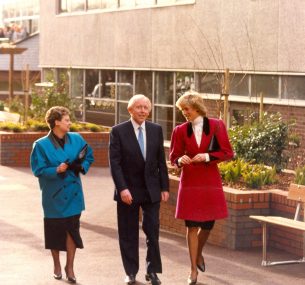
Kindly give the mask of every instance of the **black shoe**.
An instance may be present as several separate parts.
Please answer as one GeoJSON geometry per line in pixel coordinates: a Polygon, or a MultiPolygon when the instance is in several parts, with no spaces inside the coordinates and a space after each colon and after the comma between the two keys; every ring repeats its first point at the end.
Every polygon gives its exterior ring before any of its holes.
{"type": "Polygon", "coordinates": [[[156,273],[147,273],[145,276],[146,281],[147,281],[151,282],[149,283],[153,285],[157,285],[161,284],[161,282],[156,273]]]}
{"type": "Polygon", "coordinates": [[[125,283],[129,285],[131,284],[135,284],[136,280],[136,276],[134,274],[130,274],[126,276],[125,279],[125,283]]]}
{"type": "Polygon", "coordinates": [[[205,272],[205,263],[203,258],[203,263],[201,264],[197,264],[197,267],[200,271],[205,272]]]}

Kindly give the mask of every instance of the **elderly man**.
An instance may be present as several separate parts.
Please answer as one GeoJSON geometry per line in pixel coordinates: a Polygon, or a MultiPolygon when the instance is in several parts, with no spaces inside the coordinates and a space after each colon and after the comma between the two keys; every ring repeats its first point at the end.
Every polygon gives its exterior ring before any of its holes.
{"type": "Polygon", "coordinates": [[[127,275],[125,279],[126,284],[134,284],[136,281],[136,275],[139,269],[139,210],[141,207],[143,216],[142,223],[142,227],[146,237],[147,250],[146,263],[146,281],[150,281],[152,285],[162,284],[156,273],[162,273],[162,267],[159,246],[159,217],[160,201],[167,201],[169,196],[169,184],[163,144],[163,135],[161,125],[146,121],[151,109],[151,102],[145,95],[135,95],[130,100],[127,108],[131,118],[127,121],[113,127],[110,136],[110,145],[109,152],[111,173],[115,186],[115,193],[114,198],[117,202],[117,209],[119,240],[121,255],[124,268],[127,275]]]}

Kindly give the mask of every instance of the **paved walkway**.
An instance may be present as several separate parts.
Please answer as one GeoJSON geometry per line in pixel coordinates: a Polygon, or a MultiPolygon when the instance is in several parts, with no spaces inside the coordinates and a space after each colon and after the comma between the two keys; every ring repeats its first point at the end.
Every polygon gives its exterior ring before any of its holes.
{"type": "MultiPolygon", "coordinates": [[[[12,168],[0,166],[0,285],[53,285],[68,284],[65,280],[57,281],[52,278],[52,261],[48,250],[44,250],[42,214],[38,181],[27,168],[12,168]]],[[[123,285],[124,272],[120,258],[116,224],[115,203],[112,199],[113,193],[113,185],[107,168],[92,168],[88,175],[83,178],[87,210],[82,214],[81,231],[85,246],[85,249],[77,251],[75,268],[78,284],[83,285],[123,285]]],[[[305,264],[301,264],[272,267],[260,267],[261,251],[234,251],[209,245],[205,248],[205,257],[207,265],[207,271],[203,274],[199,274],[198,285],[242,285],[261,284],[266,285],[291,284],[296,285],[305,283],[305,264]]],[[[163,285],[185,285],[187,276],[189,272],[189,260],[184,238],[174,235],[162,232],[160,238],[160,243],[164,272],[160,277],[163,285]]],[[[139,285],[146,284],[144,279],[145,269],[144,265],[145,257],[145,240],[142,233],[140,239],[140,257],[141,267],[137,277],[139,285]]],[[[272,256],[276,259],[287,258],[286,254],[272,251],[272,256]]],[[[64,255],[62,255],[62,264],[64,264],[64,255]]]]}

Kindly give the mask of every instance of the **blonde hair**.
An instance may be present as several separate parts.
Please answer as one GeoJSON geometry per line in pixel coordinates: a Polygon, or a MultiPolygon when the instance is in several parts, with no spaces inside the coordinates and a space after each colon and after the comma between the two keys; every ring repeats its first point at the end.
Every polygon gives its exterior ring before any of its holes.
{"type": "Polygon", "coordinates": [[[189,92],[185,92],[176,102],[176,107],[180,109],[178,110],[182,110],[185,106],[189,106],[197,110],[200,115],[204,117],[207,115],[207,111],[206,106],[205,106],[203,97],[198,92],[194,91],[187,91],[189,92]]]}
{"type": "Polygon", "coordinates": [[[151,109],[151,102],[149,98],[142,94],[139,94],[132,96],[128,103],[127,110],[130,110],[134,105],[137,101],[145,99],[148,104],[149,110],[150,113],[151,109]]]}

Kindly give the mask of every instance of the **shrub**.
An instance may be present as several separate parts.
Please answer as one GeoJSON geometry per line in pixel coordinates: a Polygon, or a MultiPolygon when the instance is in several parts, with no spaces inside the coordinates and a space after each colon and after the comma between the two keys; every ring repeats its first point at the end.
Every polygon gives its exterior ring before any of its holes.
{"type": "Polygon", "coordinates": [[[100,126],[95,124],[89,123],[88,122],[85,126],[85,129],[90,131],[93,132],[100,132],[104,129],[100,126]]]}
{"type": "Polygon", "coordinates": [[[47,124],[46,123],[46,122],[39,121],[31,119],[30,118],[27,122],[27,126],[28,130],[37,131],[49,131],[49,128],[47,124]]]}
{"type": "Polygon", "coordinates": [[[237,157],[244,159],[247,161],[253,161],[256,163],[262,163],[269,166],[275,166],[276,170],[279,171],[287,165],[288,157],[283,153],[288,144],[288,137],[289,125],[283,122],[280,113],[269,115],[265,114],[264,119],[260,122],[255,122],[250,125],[238,126],[233,126],[229,131],[230,138],[237,157]]]}
{"type": "Polygon", "coordinates": [[[237,159],[232,161],[227,162],[223,162],[219,164],[220,173],[224,182],[230,185],[238,183],[243,184],[247,187],[253,189],[259,189],[263,186],[272,184],[276,182],[276,171],[275,167],[269,168],[262,164],[254,164],[250,162],[247,162],[241,159],[237,159]]]}
{"type": "Polygon", "coordinates": [[[59,82],[51,81],[53,85],[50,87],[46,87],[42,89],[34,89],[32,93],[32,101],[30,109],[31,109],[31,115],[34,119],[43,120],[48,109],[54,106],[63,106],[69,109],[71,114],[71,118],[74,119],[74,112],[76,108],[74,105],[72,100],[69,94],[69,91],[66,83],[67,79],[63,78],[59,82]]]}
{"type": "Polygon", "coordinates": [[[1,124],[0,122],[0,130],[6,131],[21,132],[25,131],[26,129],[27,128],[19,123],[6,122],[2,122],[1,124]]]}
{"type": "Polygon", "coordinates": [[[301,185],[305,185],[305,165],[302,167],[298,167],[296,170],[296,174],[295,183],[301,185]]]}

